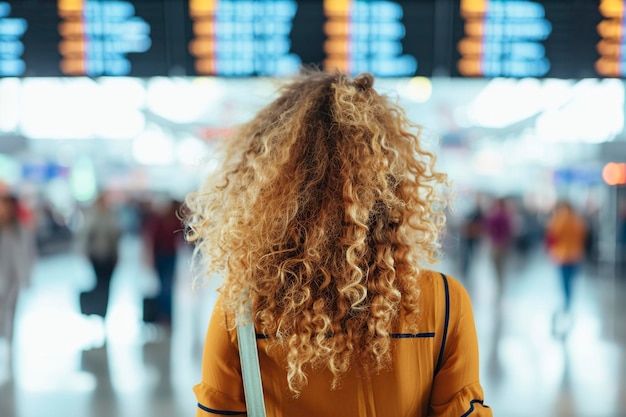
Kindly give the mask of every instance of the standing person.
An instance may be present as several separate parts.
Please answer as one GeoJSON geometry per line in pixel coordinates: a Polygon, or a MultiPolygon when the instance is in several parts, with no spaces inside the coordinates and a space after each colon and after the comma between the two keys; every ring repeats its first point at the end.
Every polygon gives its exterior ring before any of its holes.
{"type": "Polygon", "coordinates": [[[157,298],[157,305],[158,309],[157,320],[167,326],[171,325],[172,317],[173,293],[178,252],[179,246],[182,240],[182,225],[177,213],[179,205],[174,201],[168,201],[164,206],[156,210],[149,218],[146,226],[147,240],[146,244],[150,251],[149,256],[159,279],[160,289],[157,298]]]}
{"type": "Polygon", "coordinates": [[[29,228],[23,226],[19,220],[19,201],[14,195],[4,194],[0,196],[0,338],[4,338],[11,348],[14,332],[14,321],[18,297],[21,290],[27,288],[30,283],[32,269],[36,256],[35,239],[29,228]]]}
{"type": "Polygon", "coordinates": [[[194,388],[198,402],[197,416],[246,414],[246,408],[236,336],[237,314],[249,305],[257,337],[267,416],[462,416],[492,416],[490,409],[483,405],[483,393],[479,380],[477,339],[469,296],[457,280],[423,268],[423,264],[436,261],[440,232],[445,222],[445,197],[440,193],[447,176],[435,171],[435,156],[422,148],[418,127],[410,122],[401,108],[373,89],[373,76],[364,73],[353,80],[344,74],[311,72],[285,86],[279,97],[238,130],[226,145],[224,168],[188,199],[188,239],[196,243],[207,275],[218,273],[224,279],[205,341],[201,382],[194,388]]]}
{"type": "Polygon", "coordinates": [[[485,218],[484,227],[490,246],[491,256],[496,276],[498,289],[497,288],[498,299],[501,303],[504,289],[504,280],[506,261],[508,257],[513,233],[513,223],[511,214],[507,206],[507,202],[505,198],[497,198],[485,218]]]}
{"type": "Polygon", "coordinates": [[[467,279],[470,270],[471,262],[475,255],[476,247],[478,245],[483,234],[483,214],[478,197],[474,206],[466,216],[465,216],[461,225],[461,251],[461,267],[462,279],[467,279]]]}
{"type": "Polygon", "coordinates": [[[618,206],[619,208],[617,224],[617,242],[617,270],[619,271],[618,276],[625,280],[626,276],[626,200],[622,199],[618,206]]]}
{"type": "Polygon", "coordinates": [[[88,294],[86,298],[81,299],[81,306],[85,314],[92,313],[106,317],[108,306],[110,282],[118,260],[119,245],[122,233],[117,215],[110,207],[105,194],[100,194],[95,204],[87,214],[81,238],[81,245],[93,268],[96,278],[96,285],[93,290],[82,295],[88,294]]]}
{"type": "MultiPolygon", "coordinates": [[[[563,312],[566,316],[569,315],[571,308],[573,282],[585,252],[585,247],[587,227],[583,218],[577,213],[569,202],[565,201],[559,201],[556,206],[553,215],[547,224],[546,233],[546,241],[549,255],[558,266],[560,275],[564,299],[563,312]]],[[[555,317],[555,321],[558,321],[558,313],[555,317]]]]}

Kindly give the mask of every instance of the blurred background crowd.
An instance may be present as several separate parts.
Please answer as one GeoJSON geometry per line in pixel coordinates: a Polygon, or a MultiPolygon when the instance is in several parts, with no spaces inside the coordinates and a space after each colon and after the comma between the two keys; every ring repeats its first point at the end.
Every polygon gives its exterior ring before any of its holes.
{"type": "MultiPolygon", "coordinates": [[[[81,97],[84,119],[42,118],[37,125],[44,136],[28,133],[25,114],[17,112],[14,130],[22,132],[19,147],[2,137],[0,228],[3,284],[0,347],[0,408],[16,416],[36,415],[42,403],[55,403],[64,415],[192,414],[195,406],[191,388],[198,378],[202,343],[219,281],[201,278],[193,291],[192,247],[184,241],[178,212],[185,196],[215,169],[219,158],[214,144],[229,137],[231,127],[249,117],[273,96],[277,83],[270,79],[127,79],[101,80],[0,80],[0,91],[15,87],[20,101],[32,82],[44,85],[87,83],[105,96],[107,89],[133,85],[137,95],[135,113],[119,114],[116,123],[121,126],[138,115],[142,118],[141,131],[130,138],[106,138],[98,134],[67,138],[97,107],[89,107],[90,96],[81,97]],[[158,115],[153,90],[163,84],[169,93],[160,99],[167,110],[158,115]]],[[[614,180],[626,177],[618,163],[609,164],[624,151],[623,120],[610,143],[576,140],[551,142],[536,136],[542,111],[504,126],[483,127],[475,112],[494,113],[517,87],[517,94],[556,82],[571,91],[563,100],[576,100],[576,90],[620,92],[622,115],[624,83],[617,80],[595,81],[459,80],[419,79],[377,80],[378,90],[398,97],[413,120],[423,125],[423,143],[437,153],[439,169],[450,174],[452,204],[442,241],[442,262],[434,267],[459,278],[471,294],[476,314],[487,397],[498,415],[529,415],[526,401],[533,397],[541,411],[534,415],[620,415],[624,413],[626,328],[621,320],[624,312],[626,241],[626,193],[614,180]],[[583,389],[604,400],[600,409],[576,398],[583,389]]],[[[520,106],[509,102],[509,114],[520,106]]],[[[592,117],[583,123],[598,123],[592,117]]]]}

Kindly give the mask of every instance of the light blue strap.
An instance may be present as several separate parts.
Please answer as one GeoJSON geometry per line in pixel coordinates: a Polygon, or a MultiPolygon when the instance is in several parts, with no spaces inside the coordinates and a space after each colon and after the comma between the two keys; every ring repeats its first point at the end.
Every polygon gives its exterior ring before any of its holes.
{"type": "Polygon", "coordinates": [[[266,417],[262,384],[259,361],[254,323],[250,318],[250,306],[248,302],[243,320],[247,324],[243,325],[238,325],[237,331],[240,357],[244,389],[247,411],[247,416],[252,417],[266,417]]]}

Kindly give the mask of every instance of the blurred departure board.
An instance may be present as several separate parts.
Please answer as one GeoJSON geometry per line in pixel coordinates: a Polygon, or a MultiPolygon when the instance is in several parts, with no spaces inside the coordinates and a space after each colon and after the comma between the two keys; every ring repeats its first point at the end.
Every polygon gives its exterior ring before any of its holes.
{"type": "Polygon", "coordinates": [[[167,2],[153,1],[59,0],[14,0],[0,2],[0,76],[147,76],[168,74],[170,67],[166,51],[169,46],[166,37],[164,8],[167,2]],[[6,36],[10,29],[10,39],[6,36]]]}
{"type": "Polygon", "coordinates": [[[381,77],[442,76],[463,77],[545,77],[568,78],[597,77],[626,77],[623,0],[5,0],[0,0],[0,76],[132,76],[211,75],[233,77],[290,75],[297,72],[302,65],[313,65],[328,70],[336,68],[354,74],[367,71],[381,77]]]}
{"type": "Polygon", "coordinates": [[[188,67],[190,73],[210,75],[239,76],[262,75],[267,76],[293,74],[304,64],[313,64],[328,70],[337,68],[350,73],[369,72],[388,77],[409,76],[421,73],[428,75],[432,69],[433,42],[432,38],[434,2],[350,0],[316,0],[306,1],[284,0],[189,0],[189,13],[192,23],[189,50],[194,62],[188,67]],[[423,68],[419,65],[417,55],[425,57],[423,68]],[[408,18],[414,23],[409,25],[403,22],[408,18]],[[402,3],[413,5],[407,9],[402,3]]]}
{"type": "Polygon", "coordinates": [[[23,37],[28,26],[26,19],[17,17],[12,17],[12,10],[11,5],[5,2],[0,2],[0,75],[5,76],[18,76],[23,74],[25,70],[25,63],[22,58],[24,50],[23,37]]]}
{"type": "Polygon", "coordinates": [[[400,4],[390,1],[324,0],[324,14],[326,18],[324,25],[324,33],[326,37],[324,44],[324,50],[326,57],[323,64],[326,70],[337,68],[349,73],[371,72],[384,76],[408,76],[416,73],[418,66],[417,58],[413,55],[403,54],[403,41],[406,37],[406,28],[402,21],[404,10],[400,4]]]}
{"type": "Polygon", "coordinates": [[[597,46],[597,49],[600,56],[596,63],[596,72],[602,76],[613,77],[622,77],[626,76],[626,49],[626,39],[624,35],[625,23],[625,5],[623,0],[601,0],[600,6],[600,10],[603,20],[598,24],[597,29],[601,39],[597,46]]]}
{"type": "Polygon", "coordinates": [[[460,16],[464,21],[464,37],[458,42],[457,47],[461,57],[456,65],[461,76],[509,77],[543,77],[549,72],[550,63],[547,58],[544,44],[552,32],[552,23],[546,19],[544,6],[538,2],[528,1],[460,0],[460,16]]]}
{"type": "Polygon", "coordinates": [[[59,44],[59,51],[62,57],[60,64],[61,73],[68,75],[106,76],[119,76],[131,74],[132,67],[128,55],[132,53],[146,53],[152,48],[151,27],[143,18],[135,15],[135,7],[130,1],[67,0],[58,0],[58,13],[62,20],[58,27],[58,31],[62,38],[59,44]]]}
{"type": "Polygon", "coordinates": [[[61,75],[59,69],[61,57],[58,51],[58,46],[60,39],[58,32],[59,19],[56,6],[54,1],[38,4],[30,4],[26,1],[0,1],[0,76],[61,75]],[[35,67],[39,71],[34,71],[35,67]]]}
{"type": "Polygon", "coordinates": [[[595,70],[600,39],[598,28],[602,21],[599,0],[543,1],[517,0],[462,0],[455,2],[454,23],[455,63],[451,72],[451,76],[497,77],[537,77],[576,78],[608,76],[595,70]]]}
{"type": "Polygon", "coordinates": [[[189,50],[195,59],[194,69],[196,74],[213,75],[242,76],[261,75],[267,76],[292,74],[297,72],[301,65],[300,57],[290,52],[291,46],[290,35],[298,4],[292,0],[243,1],[239,0],[189,0],[189,15],[193,22],[193,38],[189,44],[189,50]]]}

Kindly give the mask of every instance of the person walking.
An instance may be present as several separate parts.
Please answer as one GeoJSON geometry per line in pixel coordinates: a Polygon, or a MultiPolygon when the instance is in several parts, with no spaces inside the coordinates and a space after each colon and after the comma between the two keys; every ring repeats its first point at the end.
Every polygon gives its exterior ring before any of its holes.
{"type": "Polygon", "coordinates": [[[460,262],[461,266],[460,271],[462,275],[461,279],[468,280],[472,261],[475,258],[476,250],[483,236],[483,228],[484,216],[480,205],[480,201],[477,196],[475,204],[463,219],[461,224],[460,233],[460,262]]]}
{"type": "Polygon", "coordinates": [[[559,201],[556,206],[553,214],[546,227],[546,241],[549,255],[558,267],[560,276],[563,296],[563,306],[562,311],[555,314],[554,322],[555,332],[560,333],[566,332],[570,325],[569,318],[572,302],[573,284],[585,252],[585,247],[587,228],[583,217],[579,215],[568,201],[559,201]]]}
{"type": "Polygon", "coordinates": [[[513,220],[505,198],[497,198],[493,204],[485,217],[484,224],[484,228],[490,247],[490,252],[497,282],[497,299],[501,307],[504,291],[506,262],[509,256],[513,233],[513,220]]]}
{"type": "Polygon", "coordinates": [[[19,220],[19,201],[17,197],[9,193],[0,195],[0,338],[4,339],[8,345],[10,353],[14,335],[16,307],[20,292],[30,286],[31,274],[36,258],[36,248],[35,237],[29,228],[23,226],[19,220]]]}
{"type": "Polygon", "coordinates": [[[352,79],[344,74],[310,71],[285,86],[278,97],[225,143],[223,168],[187,199],[187,239],[196,243],[204,275],[220,274],[223,282],[207,333],[203,357],[201,382],[194,387],[200,416],[249,414],[243,387],[236,326],[246,322],[241,313],[248,308],[255,329],[267,416],[462,416],[492,416],[491,409],[485,405],[479,375],[477,339],[469,295],[458,281],[422,266],[437,260],[440,233],[445,223],[446,200],[440,188],[447,183],[447,176],[435,170],[435,156],[422,147],[419,127],[409,122],[401,108],[373,88],[374,78],[366,73],[352,79]]]}
{"type": "Polygon", "coordinates": [[[116,214],[110,207],[105,194],[101,194],[97,199],[93,207],[88,211],[81,237],[81,245],[85,254],[91,263],[96,279],[96,285],[91,291],[81,294],[81,307],[84,314],[94,314],[105,318],[107,314],[111,280],[118,261],[118,254],[122,231],[116,214]]]}
{"type": "Polygon", "coordinates": [[[145,227],[146,246],[149,250],[148,257],[158,277],[160,289],[156,298],[156,310],[154,314],[154,320],[167,326],[171,325],[173,313],[173,302],[178,251],[183,238],[181,221],[178,216],[177,211],[180,203],[170,200],[157,209],[147,220],[145,227]]]}

